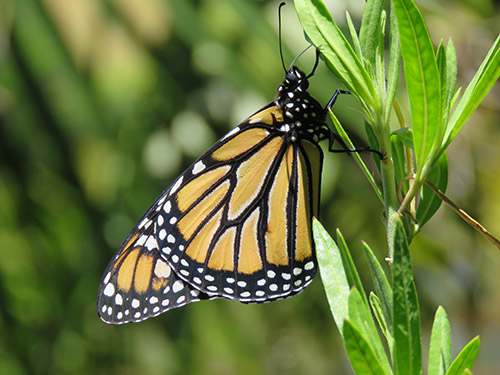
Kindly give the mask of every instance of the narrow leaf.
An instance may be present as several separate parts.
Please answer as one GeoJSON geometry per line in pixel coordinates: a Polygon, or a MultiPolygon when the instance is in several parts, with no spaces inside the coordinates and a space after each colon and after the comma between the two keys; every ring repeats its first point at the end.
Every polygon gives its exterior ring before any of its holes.
{"type": "Polygon", "coordinates": [[[394,359],[396,374],[401,375],[422,375],[422,362],[420,336],[420,319],[419,308],[416,290],[414,282],[409,249],[403,225],[400,219],[396,219],[393,241],[394,258],[393,269],[393,307],[394,341],[394,359]]]}
{"type": "Polygon", "coordinates": [[[469,371],[476,359],[479,349],[480,345],[480,341],[479,337],[475,337],[466,345],[455,359],[448,370],[446,375],[461,375],[465,374],[469,371]]]}
{"type": "Polygon", "coordinates": [[[369,297],[370,305],[373,311],[379,325],[380,329],[384,335],[386,339],[391,357],[392,359],[393,354],[394,338],[389,330],[388,325],[383,312],[381,303],[379,298],[372,292],[369,297]]]}
{"type": "Polygon", "coordinates": [[[438,69],[436,64],[432,42],[420,11],[412,0],[394,0],[394,6],[397,17],[401,51],[403,56],[405,77],[411,109],[411,114],[417,166],[417,175],[419,175],[430,153],[435,141],[439,145],[441,141],[439,129],[441,119],[440,84],[438,69]]]}
{"type": "Polygon", "coordinates": [[[342,261],[349,286],[349,289],[355,288],[362,293],[366,306],[368,306],[368,301],[364,293],[364,288],[359,275],[352,258],[344,238],[340,230],[337,228],[336,235],[339,251],[342,261]]]}
{"type": "Polygon", "coordinates": [[[346,18],[350,33],[353,45],[357,55],[358,55],[361,61],[363,61],[363,56],[359,39],[351,17],[348,11],[346,11],[346,18]]]}
{"type": "Polygon", "coordinates": [[[445,123],[447,123],[449,114],[452,106],[452,99],[456,89],[457,75],[458,70],[457,65],[457,59],[456,54],[455,47],[452,40],[450,39],[447,45],[446,50],[446,77],[447,81],[446,83],[445,102],[444,100],[445,107],[442,111],[448,115],[444,119],[445,123]]]}
{"type": "Polygon", "coordinates": [[[391,7],[389,20],[390,22],[390,36],[389,41],[390,45],[389,50],[389,63],[387,79],[387,89],[384,112],[384,123],[388,126],[390,112],[394,101],[399,80],[401,60],[401,53],[399,37],[399,32],[397,26],[397,20],[394,8],[393,2],[391,2],[391,7]]]}
{"type": "Polygon", "coordinates": [[[448,124],[443,142],[442,148],[445,149],[461,128],[479,105],[483,99],[497,81],[500,76],[500,34],[492,46],[483,62],[465,91],[463,96],[459,102],[456,109],[453,113],[448,124]]]}
{"type": "Polygon", "coordinates": [[[357,327],[351,322],[351,321],[346,320],[344,324],[343,334],[347,353],[352,366],[357,375],[389,375],[385,371],[370,344],[357,327]]]}
{"type": "Polygon", "coordinates": [[[360,331],[370,345],[380,362],[386,373],[392,373],[391,367],[380,338],[368,305],[366,305],[364,300],[357,289],[353,288],[349,295],[349,319],[360,331]]]}
{"type": "Polygon", "coordinates": [[[380,296],[380,300],[382,311],[390,333],[392,336],[393,328],[392,319],[393,293],[390,285],[380,263],[368,245],[363,242],[365,253],[367,257],[372,279],[377,296],[380,296]]]}
{"type": "Polygon", "coordinates": [[[365,8],[363,13],[360,30],[360,42],[364,57],[374,65],[375,61],[375,57],[378,41],[378,36],[381,19],[381,14],[383,10],[385,0],[372,0],[366,2],[365,8]]]}
{"type": "Polygon", "coordinates": [[[342,327],[344,321],[348,316],[348,303],[349,287],[341,256],[338,247],[328,233],[317,219],[313,219],[313,235],[315,243],[320,274],[334,320],[341,334],[343,331],[342,327]]]}
{"type": "Polygon", "coordinates": [[[431,336],[429,354],[428,375],[445,375],[451,363],[451,339],[450,326],[447,315],[443,307],[439,306],[435,315],[431,336]]]}

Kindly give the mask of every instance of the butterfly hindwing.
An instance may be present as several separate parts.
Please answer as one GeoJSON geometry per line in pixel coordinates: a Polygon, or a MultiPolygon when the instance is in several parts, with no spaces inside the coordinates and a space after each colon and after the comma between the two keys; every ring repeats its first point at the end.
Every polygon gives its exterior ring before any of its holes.
{"type": "Polygon", "coordinates": [[[118,324],[141,321],[160,314],[170,309],[182,306],[188,303],[210,298],[209,296],[192,287],[177,276],[168,263],[161,257],[153,229],[155,224],[146,217],[140,221],[120,248],[108,267],[106,271],[98,292],[97,308],[101,319],[107,323],[118,324]]]}

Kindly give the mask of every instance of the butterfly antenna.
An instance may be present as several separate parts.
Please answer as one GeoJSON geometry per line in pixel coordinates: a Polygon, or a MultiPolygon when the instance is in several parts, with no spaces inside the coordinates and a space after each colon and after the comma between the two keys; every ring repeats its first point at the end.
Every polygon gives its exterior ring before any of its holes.
{"type": "Polygon", "coordinates": [[[287,72],[286,67],[284,61],[282,45],[282,36],[281,17],[281,8],[287,4],[285,2],[281,2],[278,9],[278,17],[279,37],[279,48],[282,65],[282,66],[284,70],[286,74],[287,72]]]}
{"type": "MultiPolygon", "coordinates": [[[[312,45],[310,45],[306,48],[296,57],[294,59],[290,65],[289,70],[292,68],[295,63],[308,49],[312,47],[312,45]]],[[[316,68],[317,64],[317,62],[315,65],[316,68]]],[[[308,78],[310,76],[309,74],[308,78]]]]}

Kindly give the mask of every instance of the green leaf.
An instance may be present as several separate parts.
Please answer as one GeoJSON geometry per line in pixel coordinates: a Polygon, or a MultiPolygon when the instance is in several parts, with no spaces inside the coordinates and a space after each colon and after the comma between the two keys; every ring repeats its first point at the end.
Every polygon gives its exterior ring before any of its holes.
{"type": "MultiPolygon", "coordinates": [[[[356,268],[347,245],[341,232],[338,228],[336,234],[337,242],[340,254],[349,286],[349,289],[355,288],[360,291],[365,291],[363,286],[358,272],[356,268]]],[[[366,306],[368,306],[368,301],[366,297],[363,292],[363,295],[366,306]]]]}
{"type": "Polygon", "coordinates": [[[350,34],[356,53],[359,57],[361,61],[363,60],[363,56],[359,39],[355,28],[351,17],[348,11],[346,11],[346,18],[350,33],[350,34]]]}
{"type": "Polygon", "coordinates": [[[445,311],[443,307],[439,306],[435,315],[431,336],[429,354],[428,375],[445,375],[448,368],[449,368],[451,361],[451,340],[450,325],[445,311]]]}
{"type": "Polygon", "coordinates": [[[404,64],[404,71],[410,104],[417,169],[417,177],[420,174],[430,153],[434,143],[440,145],[442,136],[440,128],[441,116],[440,83],[438,70],[434,54],[433,45],[421,13],[412,0],[394,0],[394,6],[397,17],[401,48],[404,64]]]}
{"type": "Polygon", "coordinates": [[[375,56],[378,43],[378,36],[381,20],[381,14],[383,10],[385,0],[371,0],[366,2],[362,18],[360,30],[360,40],[363,57],[374,65],[375,65],[375,56]]]}
{"type": "Polygon", "coordinates": [[[401,53],[398,28],[397,27],[397,19],[395,14],[393,2],[391,2],[390,19],[389,17],[390,27],[390,32],[389,63],[387,79],[387,90],[384,111],[384,123],[388,125],[389,117],[398,85],[400,72],[401,58],[401,53]]]}
{"type": "Polygon", "coordinates": [[[413,277],[410,254],[405,232],[401,221],[398,217],[395,221],[393,240],[394,261],[393,266],[393,302],[394,346],[394,353],[395,373],[399,375],[422,375],[422,362],[420,336],[420,318],[417,294],[413,277]]]}
{"type": "Polygon", "coordinates": [[[376,108],[378,101],[373,83],[355,52],[333,20],[329,12],[321,0],[295,0],[295,7],[302,26],[306,34],[313,44],[319,48],[326,64],[329,68],[359,100],[366,112],[370,113],[370,108],[376,108]]]}
{"type": "Polygon", "coordinates": [[[370,345],[380,362],[386,373],[392,373],[389,361],[385,352],[372,316],[368,306],[357,289],[353,288],[349,295],[349,319],[360,331],[363,336],[370,345]]]}
{"type": "MultiPolygon", "coordinates": [[[[416,217],[419,229],[420,230],[427,221],[434,215],[441,205],[442,201],[429,186],[423,185],[420,196],[419,204],[417,210],[416,217]]],[[[428,174],[427,179],[444,193],[446,191],[448,180],[448,161],[446,151],[440,157],[431,172],[428,174]]]]}
{"type": "Polygon", "coordinates": [[[381,363],[370,344],[357,327],[350,321],[346,320],[344,324],[343,334],[347,353],[352,366],[357,375],[389,375],[385,372],[381,363]]]}
{"type": "Polygon", "coordinates": [[[457,64],[457,60],[455,48],[452,40],[450,39],[447,46],[446,51],[446,92],[443,92],[444,96],[444,106],[443,110],[446,115],[444,119],[444,123],[447,123],[452,104],[452,100],[456,89],[457,75],[458,69],[457,64]]]}
{"type": "Polygon", "coordinates": [[[447,372],[446,375],[462,375],[467,373],[470,369],[475,361],[479,350],[480,344],[480,340],[478,336],[477,336],[468,343],[454,360],[447,372]]]}
{"type": "Polygon", "coordinates": [[[313,235],[315,243],[320,274],[334,320],[341,334],[344,321],[348,316],[348,303],[349,287],[347,279],[339,249],[331,237],[321,224],[317,219],[313,219],[313,235]]]}
{"type": "Polygon", "coordinates": [[[382,306],[379,298],[372,292],[371,292],[369,297],[370,305],[373,311],[379,325],[380,329],[384,335],[386,339],[391,357],[391,359],[393,355],[394,339],[389,329],[386,319],[382,310],[382,306]]]}
{"type": "Polygon", "coordinates": [[[381,308],[390,333],[392,336],[393,328],[392,320],[393,298],[393,293],[390,285],[380,263],[368,245],[363,242],[365,253],[367,257],[372,279],[377,296],[380,296],[381,308]]]}
{"type": "Polygon", "coordinates": [[[483,99],[497,81],[500,76],[500,36],[498,36],[483,62],[465,91],[463,96],[459,102],[448,123],[442,146],[443,151],[446,148],[461,128],[479,105],[483,99]]]}

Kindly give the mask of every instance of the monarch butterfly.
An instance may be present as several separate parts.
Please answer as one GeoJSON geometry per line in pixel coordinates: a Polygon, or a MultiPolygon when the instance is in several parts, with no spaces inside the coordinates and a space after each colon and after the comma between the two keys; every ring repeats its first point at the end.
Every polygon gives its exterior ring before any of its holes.
{"type": "Polygon", "coordinates": [[[138,322],[191,302],[222,297],[246,303],[270,301],[291,296],[303,290],[314,278],[317,266],[312,235],[312,216],[318,216],[323,154],[318,142],[329,139],[329,152],[357,152],[365,149],[349,150],[338,136],[329,129],[325,122],[326,114],[342,91],[338,89],[324,109],[308,92],[309,80],[318,66],[319,54],[317,50],[315,66],[308,76],[292,64],[278,88],[276,99],[249,117],[218,141],[174,181],[151,206],[129,234],[106,269],[98,291],[97,309],[100,317],[105,323],[118,324],[138,322]],[[334,140],[340,141],[343,150],[332,150],[334,140]]]}

